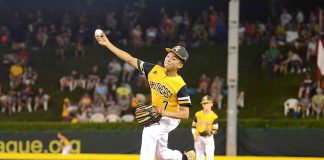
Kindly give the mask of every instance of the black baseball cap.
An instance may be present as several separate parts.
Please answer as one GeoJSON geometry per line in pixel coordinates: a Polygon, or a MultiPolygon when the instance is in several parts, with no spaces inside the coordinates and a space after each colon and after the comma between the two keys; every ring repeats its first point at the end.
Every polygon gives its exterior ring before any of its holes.
{"type": "Polygon", "coordinates": [[[185,48],[181,46],[175,46],[172,48],[166,48],[166,51],[169,52],[173,52],[178,56],[185,62],[187,62],[187,61],[189,57],[189,55],[185,48]]]}
{"type": "Polygon", "coordinates": [[[204,103],[208,102],[212,102],[213,100],[211,96],[207,95],[206,95],[202,98],[201,103],[201,104],[204,103]]]}

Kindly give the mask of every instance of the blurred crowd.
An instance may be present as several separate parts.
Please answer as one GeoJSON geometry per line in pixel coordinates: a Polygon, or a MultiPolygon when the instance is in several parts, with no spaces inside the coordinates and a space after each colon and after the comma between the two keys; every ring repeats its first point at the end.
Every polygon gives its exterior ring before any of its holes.
{"type": "Polygon", "coordinates": [[[60,89],[62,92],[66,91],[74,92],[81,91],[83,94],[80,99],[74,101],[66,97],[63,101],[62,117],[63,121],[76,123],[81,122],[114,122],[123,121],[130,122],[134,120],[134,110],[138,104],[150,104],[149,95],[141,93],[134,93],[133,88],[130,84],[132,80],[136,86],[147,87],[147,83],[146,78],[135,73],[135,68],[127,63],[122,64],[115,59],[108,63],[105,73],[99,73],[99,69],[97,65],[93,66],[91,72],[87,75],[80,74],[75,70],[71,71],[71,75],[63,76],[60,80],[60,89]]]}
{"type": "MultiPolygon", "coordinates": [[[[0,41],[0,49],[10,49],[10,53],[1,53],[1,61],[11,66],[9,71],[10,87],[8,91],[0,90],[1,110],[10,114],[21,111],[25,107],[29,113],[41,106],[47,111],[49,96],[42,87],[37,86],[37,81],[40,77],[29,62],[29,52],[37,51],[47,47],[53,47],[58,58],[66,61],[67,53],[72,51],[75,58],[81,58],[85,56],[87,47],[95,44],[93,37],[94,29],[102,28],[115,44],[137,48],[145,47],[153,45],[169,46],[179,43],[189,48],[197,48],[227,41],[228,30],[227,26],[228,16],[224,10],[217,9],[212,5],[203,5],[193,12],[185,9],[171,9],[161,6],[157,6],[144,0],[135,0],[130,4],[114,9],[96,11],[77,8],[72,10],[63,7],[59,10],[51,10],[32,8],[18,10],[7,8],[0,10],[0,41]]],[[[67,97],[63,99],[62,117],[63,121],[70,122],[107,121],[111,122],[122,121],[134,121],[134,107],[139,103],[149,103],[149,96],[142,93],[134,93],[133,89],[129,83],[134,80],[137,85],[147,84],[145,78],[137,75],[135,69],[126,63],[122,64],[116,60],[112,60],[108,65],[104,73],[99,73],[98,66],[93,66],[91,72],[85,75],[85,71],[72,70],[70,75],[63,76],[58,81],[60,85],[59,90],[63,92],[76,92],[81,91],[82,95],[78,101],[67,97]]],[[[261,65],[275,75],[284,75],[290,73],[305,73],[310,79],[311,65],[315,58],[315,46],[320,35],[319,20],[324,22],[324,18],[320,20],[318,8],[306,12],[300,9],[290,10],[283,8],[280,15],[274,19],[248,21],[242,18],[239,28],[239,35],[240,43],[251,44],[263,42],[269,42],[268,47],[261,56],[261,65]]],[[[219,109],[223,108],[222,100],[226,94],[224,87],[224,78],[216,76],[211,80],[207,75],[203,74],[200,79],[197,88],[198,93],[211,95],[219,109]]],[[[315,83],[306,86],[304,81],[298,96],[298,105],[306,97],[308,101],[323,89],[323,87],[315,83]],[[310,90],[308,86],[312,86],[310,90]]],[[[238,95],[238,105],[244,108],[244,91],[240,91],[238,95]]],[[[320,98],[318,108],[322,111],[324,107],[324,99],[320,98]]]]}
{"type": "Polygon", "coordinates": [[[293,110],[293,117],[297,118],[298,117],[304,118],[312,116],[319,120],[320,115],[324,115],[324,97],[323,93],[324,89],[324,81],[321,82],[321,78],[316,75],[311,73],[316,73],[316,47],[323,34],[323,26],[321,30],[319,25],[320,21],[324,22],[324,16],[320,19],[320,9],[312,10],[308,13],[304,13],[299,9],[290,12],[286,9],[282,9],[277,25],[273,27],[273,32],[269,39],[269,47],[262,56],[262,67],[271,72],[275,76],[282,76],[288,74],[304,74],[305,78],[301,83],[298,93],[295,98],[289,98],[284,104],[284,113],[286,117],[290,109],[293,110]]]}
{"type": "Polygon", "coordinates": [[[321,35],[319,26],[319,22],[324,20],[324,15],[320,21],[320,10],[313,10],[308,13],[304,13],[299,9],[289,12],[285,9],[283,9],[280,15],[279,23],[272,28],[273,32],[269,38],[269,47],[262,56],[262,66],[267,69],[271,70],[274,75],[280,75],[290,73],[302,73],[309,72],[312,64],[316,58],[315,53],[316,46],[321,35]]]}
{"type": "Polygon", "coordinates": [[[38,111],[39,107],[43,107],[44,111],[47,111],[49,103],[50,95],[45,92],[43,87],[42,87],[37,84],[38,76],[37,72],[33,68],[28,62],[29,60],[28,52],[23,48],[16,54],[18,55],[8,58],[12,61],[4,61],[1,63],[8,63],[9,67],[9,74],[7,75],[9,78],[9,89],[3,90],[0,84],[0,105],[1,113],[6,113],[11,114],[18,113],[24,110],[28,111],[29,113],[33,111],[38,111]]]}
{"type": "Polygon", "coordinates": [[[27,45],[31,48],[36,50],[43,47],[50,46],[56,46],[55,52],[60,58],[64,59],[68,47],[73,47],[75,56],[80,57],[85,56],[85,44],[93,44],[93,31],[97,28],[103,29],[110,37],[114,41],[122,45],[130,45],[136,48],[158,44],[167,45],[181,42],[189,47],[198,47],[203,46],[217,42],[225,42],[227,38],[226,16],[223,11],[214,9],[214,6],[205,6],[205,9],[201,10],[195,15],[189,15],[188,11],[182,11],[178,10],[172,11],[162,8],[155,7],[157,13],[151,21],[142,20],[146,18],[145,11],[149,9],[144,0],[139,0],[130,6],[126,5],[121,11],[114,10],[94,13],[90,13],[86,11],[78,11],[72,12],[68,10],[63,10],[62,12],[54,13],[43,10],[25,10],[21,11],[15,10],[11,12],[0,13],[4,17],[12,17],[9,19],[4,18],[0,23],[1,47],[5,46],[14,48],[18,48],[23,45],[27,45]]]}

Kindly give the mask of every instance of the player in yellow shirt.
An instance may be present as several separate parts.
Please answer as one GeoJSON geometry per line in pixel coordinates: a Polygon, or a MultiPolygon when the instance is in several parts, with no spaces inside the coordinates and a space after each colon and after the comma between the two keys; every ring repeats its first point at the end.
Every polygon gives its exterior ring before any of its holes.
{"type": "Polygon", "coordinates": [[[151,92],[152,99],[152,103],[162,115],[161,121],[148,127],[144,127],[142,135],[142,142],[140,154],[140,160],[152,160],[157,159],[162,160],[166,159],[171,160],[194,160],[195,156],[195,152],[193,151],[186,152],[183,154],[177,150],[172,150],[168,148],[168,134],[178,126],[181,119],[189,119],[189,109],[191,106],[191,102],[185,82],[180,75],[177,74],[178,70],[182,68],[184,64],[188,59],[189,55],[185,48],[181,46],[176,46],[172,48],[165,48],[168,53],[164,60],[164,67],[161,66],[145,62],[134,57],[113,45],[103,32],[100,36],[96,35],[95,37],[99,44],[107,48],[117,56],[139,70],[141,74],[145,75],[148,80],[151,92]]]}
{"type": "Polygon", "coordinates": [[[205,154],[206,156],[206,160],[213,160],[214,158],[214,152],[215,148],[214,139],[213,135],[217,133],[218,127],[218,116],[211,109],[213,105],[212,98],[207,95],[202,98],[201,104],[203,108],[204,109],[197,112],[196,112],[194,120],[192,126],[192,134],[193,134],[195,150],[197,155],[197,160],[204,160],[205,154]]]}
{"type": "Polygon", "coordinates": [[[60,141],[61,144],[62,154],[67,155],[65,154],[69,154],[72,148],[72,147],[69,140],[61,133],[58,133],[57,136],[60,141]]]}

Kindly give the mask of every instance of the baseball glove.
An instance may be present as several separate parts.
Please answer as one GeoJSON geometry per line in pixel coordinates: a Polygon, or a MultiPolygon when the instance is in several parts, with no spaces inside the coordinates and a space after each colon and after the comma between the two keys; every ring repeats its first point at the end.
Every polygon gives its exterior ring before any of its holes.
{"type": "Polygon", "coordinates": [[[157,112],[156,107],[155,107],[152,105],[147,105],[139,104],[135,111],[135,115],[136,119],[140,126],[146,127],[159,122],[162,116],[162,115],[157,112]]]}

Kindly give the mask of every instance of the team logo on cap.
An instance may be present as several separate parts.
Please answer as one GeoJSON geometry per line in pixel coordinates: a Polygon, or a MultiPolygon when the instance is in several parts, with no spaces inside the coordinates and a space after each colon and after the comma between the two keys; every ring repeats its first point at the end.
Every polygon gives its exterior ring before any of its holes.
{"type": "Polygon", "coordinates": [[[180,46],[176,46],[173,48],[176,52],[180,50],[182,48],[180,46]]]}

